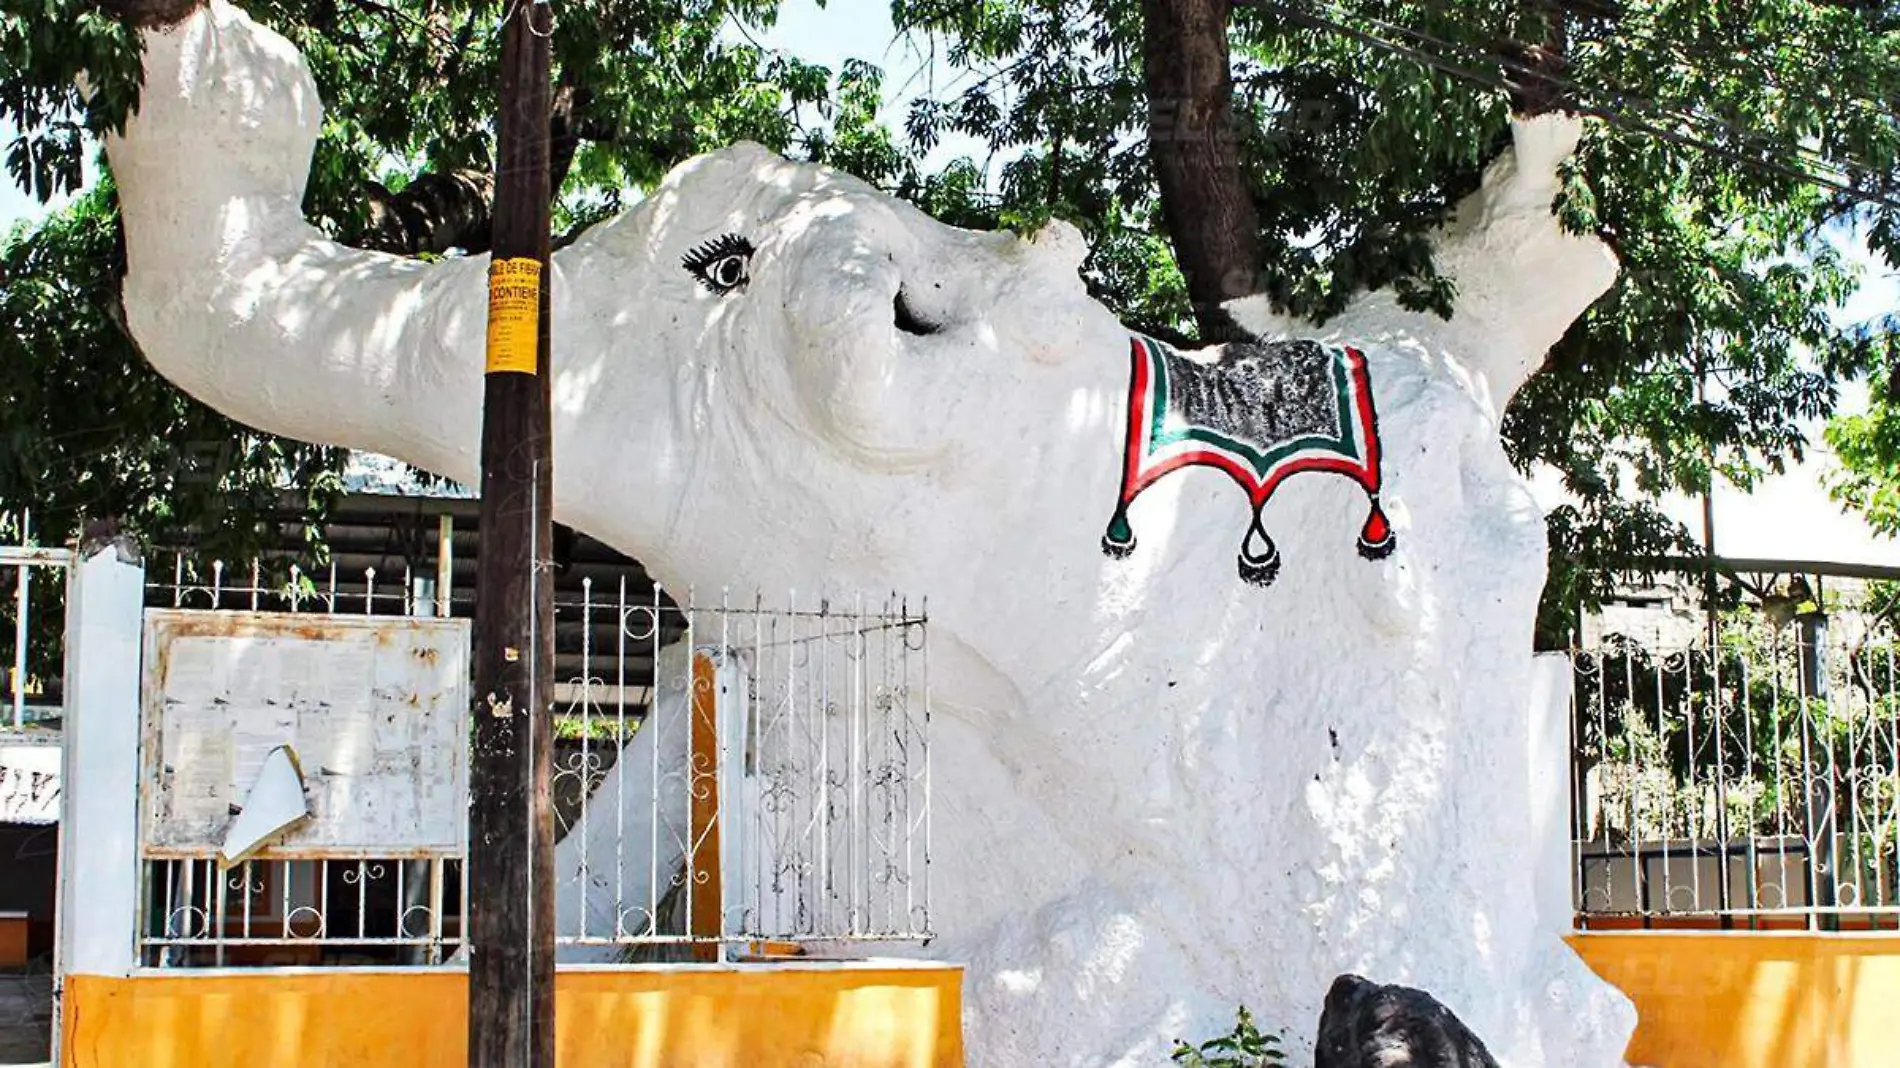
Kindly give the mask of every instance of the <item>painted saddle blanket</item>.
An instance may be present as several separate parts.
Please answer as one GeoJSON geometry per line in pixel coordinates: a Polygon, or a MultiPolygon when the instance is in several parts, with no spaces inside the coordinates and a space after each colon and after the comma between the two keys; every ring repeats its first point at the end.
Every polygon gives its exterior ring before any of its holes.
{"type": "Polygon", "coordinates": [[[1248,494],[1252,517],[1238,556],[1241,579],[1265,587],[1279,574],[1280,554],[1262,524],[1261,511],[1279,484],[1293,474],[1309,471],[1333,472],[1354,479],[1368,494],[1370,508],[1357,541],[1360,555],[1379,560],[1392,553],[1397,539],[1380,506],[1380,440],[1366,360],[1358,349],[1306,340],[1234,342],[1213,362],[1189,358],[1154,338],[1132,338],[1132,367],[1123,473],[1119,501],[1101,545],[1115,559],[1130,555],[1136,544],[1127,509],[1141,492],[1171,472],[1197,464],[1224,470],[1248,494]]]}

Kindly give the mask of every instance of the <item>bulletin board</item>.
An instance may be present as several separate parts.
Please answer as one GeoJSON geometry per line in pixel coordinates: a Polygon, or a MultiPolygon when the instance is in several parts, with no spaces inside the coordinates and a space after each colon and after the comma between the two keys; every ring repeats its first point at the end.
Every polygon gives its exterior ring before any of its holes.
{"type": "Polygon", "coordinates": [[[291,746],[301,769],[311,816],[258,855],[268,858],[459,855],[464,849],[466,823],[469,620],[166,610],[148,610],[145,619],[142,695],[141,833],[146,856],[205,856],[216,852],[268,754],[279,745],[291,746]]]}

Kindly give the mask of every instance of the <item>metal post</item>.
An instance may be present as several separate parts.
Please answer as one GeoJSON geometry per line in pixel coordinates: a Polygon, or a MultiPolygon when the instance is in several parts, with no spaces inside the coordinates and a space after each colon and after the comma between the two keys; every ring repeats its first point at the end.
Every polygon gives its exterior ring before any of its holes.
{"type": "Polygon", "coordinates": [[[722,808],[718,685],[713,658],[703,651],[693,651],[690,660],[688,795],[689,799],[689,833],[686,868],[694,876],[687,891],[690,896],[688,935],[695,939],[690,948],[691,959],[705,963],[724,960],[723,927],[724,898],[721,838],[722,808]]]}
{"type": "Polygon", "coordinates": [[[549,127],[552,9],[549,0],[521,0],[506,9],[502,43],[499,127],[481,444],[480,551],[476,584],[469,841],[469,1065],[473,1068],[554,1068],[552,816],[549,792],[552,699],[551,466],[547,265],[550,251],[549,127]]]}
{"type": "MultiPolygon", "coordinates": [[[[394,937],[419,940],[399,947],[406,964],[419,965],[435,964],[439,943],[431,936],[440,923],[440,900],[434,895],[441,884],[431,873],[439,866],[440,858],[395,860],[398,869],[397,884],[399,891],[394,937]],[[427,916],[428,929],[418,930],[412,916],[427,916]]],[[[438,598],[434,578],[411,575],[409,603],[414,616],[425,618],[437,617],[438,598]]]]}
{"type": "MultiPolygon", "coordinates": [[[[16,733],[24,730],[24,701],[27,679],[27,658],[29,638],[30,586],[30,567],[23,563],[16,569],[17,579],[14,660],[12,667],[12,728],[16,733]]],[[[19,529],[20,543],[23,548],[30,544],[30,512],[22,512],[19,529]]]]}
{"type": "Polygon", "coordinates": [[[453,558],[453,543],[454,521],[452,515],[446,512],[438,517],[437,571],[435,589],[437,618],[449,618],[452,614],[453,558]]]}
{"type": "MultiPolygon", "coordinates": [[[[1828,624],[1826,612],[1818,610],[1797,616],[1799,628],[1801,738],[1807,822],[1805,830],[1809,839],[1813,906],[1818,909],[1831,909],[1838,904],[1838,874],[1835,868],[1835,824],[1832,746],[1818,728],[1817,717],[1828,702],[1827,646],[1828,624]]],[[[1821,926],[1832,929],[1838,926],[1838,916],[1822,912],[1821,926]]]]}

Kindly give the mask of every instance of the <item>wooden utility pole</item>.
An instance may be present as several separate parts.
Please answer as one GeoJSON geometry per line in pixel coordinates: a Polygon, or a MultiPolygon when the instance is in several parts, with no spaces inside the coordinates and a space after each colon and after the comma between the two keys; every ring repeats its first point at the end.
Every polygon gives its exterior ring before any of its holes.
{"type": "Polygon", "coordinates": [[[469,840],[469,1068],[554,1068],[552,817],[549,792],[553,679],[550,374],[548,264],[550,245],[549,130],[552,12],[549,0],[511,0],[503,30],[496,181],[489,288],[476,595],[469,840]]]}

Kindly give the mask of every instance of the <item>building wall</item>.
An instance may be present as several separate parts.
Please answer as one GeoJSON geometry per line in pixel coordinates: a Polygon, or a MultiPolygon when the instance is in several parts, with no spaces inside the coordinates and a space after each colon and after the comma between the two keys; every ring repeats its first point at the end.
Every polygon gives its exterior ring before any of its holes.
{"type": "Polygon", "coordinates": [[[54,908],[58,828],[57,824],[43,825],[0,824],[0,912],[28,912],[35,921],[51,922],[54,908]]]}
{"type": "Polygon", "coordinates": [[[1900,936],[1644,932],[1576,935],[1571,943],[1593,970],[1625,992],[1636,1004],[1640,1019],[1626,1055],[1630,1064],[1655,1068],[1892,1068],[1900,1059],[1900,936]]]}
{"type": "Polygon", "coordinates": [[[0,937],[0,964],[17,964],[27,959],[52,953],[58,825],[0,824],[0,927],[6,930],[0,937]],[[17,920],[5,914],[26,914],[17,920]]]}
{"type": "MultiPolygon", "coordinates": [[[[778,1064],[864,1068],[961,1068],[961,969],[947,966],[833,965],[750,965],[562,971],[557,978],[557,1061],[568,1068],[736,1068],[778,1064]]],[[[293,1064],[300,1068],[462,1068],[466,1063],[466,975],[453,969],[386,971],[315,969],[289,972],[208,972],[124,977],[72,976],[65,981],[61,1068],[211,1068],[293,1064]]]]}

